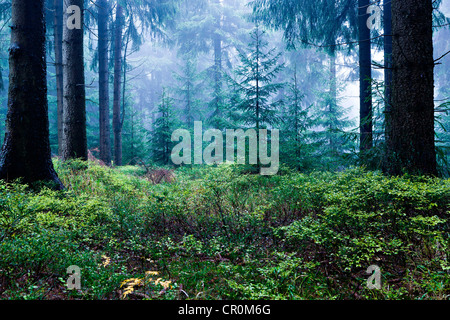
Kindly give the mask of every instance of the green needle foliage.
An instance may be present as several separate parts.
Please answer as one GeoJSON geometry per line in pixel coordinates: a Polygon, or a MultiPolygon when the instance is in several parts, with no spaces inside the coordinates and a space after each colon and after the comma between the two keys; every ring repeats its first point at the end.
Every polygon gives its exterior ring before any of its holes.
{"type": "Polygon", "coordinates": [[[240,64],[236,70],[238,92],[240,92],[242,98],[239,104],[235,107],[240,113],[241,122],[245,125],[259,130],[268,125],[273,126],[278,122],[276,111],[281,104],[281,101],[275,99],[275,95],[283,88],[284,84],[275,82],[277,76],[285,66],[279,63],[280,53],[276,54],[275,49],[267,50],[268,43],[264,38],[265,32],[257,25],[251,33],[251,40],[246,51],[240,49],[239,54],[240,64]]]}
{"type": "Polygon", "coordinates": [[[151,136],[152,154],[152,158],[154,162],[164,165],[170,164],[170,157],[172,149],[174,145],[171,140],[172,132],[178,128],[179,121],[177,120],[175,112],[173,108],[173,99],[163,90],[160,104],[157,111],[158,117],[154,124],[154,128],[151,136]]]}

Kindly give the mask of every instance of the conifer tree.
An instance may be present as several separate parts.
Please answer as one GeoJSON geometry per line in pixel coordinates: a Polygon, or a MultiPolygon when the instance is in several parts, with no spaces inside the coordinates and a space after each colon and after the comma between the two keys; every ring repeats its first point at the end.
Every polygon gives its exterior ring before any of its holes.
{"type": "Polygon", "coordinates": [[[385,173],[392,175],[400,175],[405,173],[416,174],[437,175],[437,165],[435,143],[434,82],[433,31],[433,0],[392,1],[392,32],[395,36],[392,46],[392,82],[390,122],[386,145],[386,164],[385,173]]]}
{"type": "Polygon", "coordinates": [[[97,0],[96,4],[98,12],[98,62],[99,84],[99,133],[100,159],[109,166],[111,163],[111,149],[110,126],[109,76],[108,61],[108,37],[109,39],[108,25],[110,5],[107,0],[97,0]]]}
{"type": "Polygon", "coordinates": [[[236,107],[240,114],[240,122],[247,126],[254,128],[258,131],[266,126],[275,125],[278,121],[276,113],[280,105],[281,101],[275,101],[274,97],[284,85],[281,83],[274,82],[279,72],[284,68],[283,64],[278,63],[281,53],[275,53],[276,48],[268,50],[268,43],[264,39],[265,32],[257,25],[251,33],[251,40],[246,51],[239,50],[240,65],[236,70],[238,89],[241,94],[242,99],[236,107]]]}
{"type": "Polygon", "coordinates": [[[134,165],[139,162],[147,160],[149,148],[148,143],[148,131],[144,126],[144,121],[143,112],[132,107],[134,106],[129,106],[127,111],[128,117],[124,123],[123,134],[123,162],[127,164],[134,165]]]}
{"type": "Polygon", "coordinates": [[[56,79],[57,101],[57,125],[58,147],[58,153],[61,154],[62,152],[63,138],[63,102],[64,98],[63,87],[63,73],[62,48],[63,40],[62,42],[63,32],[63,0],[53,0],[53,4],[52,8],[53,12],[53,21],[54,43],[55,67],[56,79]]]}
{"type": "Polygon", "coordinates": [[[152,158],[155,162],[166,165],[170,163],[170,158],[173,145],[171,138],[172,132],[177,129],[179,122],[176,118],[173,106],[173,100],[167,93],[165,89],[163,89],[160,103],[157,112],[159,115],[154,124],[154,128],[151,134],[151,140],[152,158]]]}
{"type": "Polygon", "coordinates": [[[141,45],[145,32],[149,32],[153,36],[162,36],[165,28],[172,26],[172,19],[176,12],[176,3],[172,0],[135,0],[129,1],[117,0],[116,5],[116,17],[114,25],[114,71],[113,114],[114,148],[114,157],[115,165],[119,166],[122,165],[122,130],[125,116],[123,112],[125,109],[122,101],[125,96],[126,72],[126,64],[127,52],[126,48],[129,44],[137,48],[141,45]],[[126,34],[124,36],[124,29],[126,34]]]}
{"type": "MultiPolygon", "coordinates": [[[[371,69],[371,45],[370,30],[367,26],[367,21],[370,16],[367,12],[369,5],[369,0],[319,0],[315,1],[299,0],[254,0],[252,4],[256,17],[271,27],[284,32],[284,37],[289,47],[294,48],[303,45],[323,48],[328,54],[330,59],[330,68],[331,74],[336,74],[336,61],[337,55],[343,46],[351,50],[357,42],[358,49],[360,76],[360,151],[368,151],[372,146],[372,133],[373,119],[370,87],[371,69]]],[[[329,112],[333,112],[337,105],[335,85],[336,79],[330,82],[329,112]]],[[[329,147],[334,148],[333,152],[336,153],[336,143],[330,140],[329,147]]],[[[339,128],[329,127],[331,132],[335,132],[339,128]]],[[[328,122],[331,127],[333,122],[328,122]]]]}
{"type": "Polygon", "coordinates": [[[63,46],[63,80],[64,85],[63,130],[63,141],[62,156],[64,160],[76,158],[87,160],[88,156],[87,145],[86,118],[86,96],[84,66],[84,0],[70,0],[64,2],[64,11],[63,46]],[[68,28],[67,23],[69,18],[80,26],[68,28]],[[66,12],[70,8],[78,8],[72,16],[66,12]],[[80,17],[76,17],[79,12],[80,17]]]}
{"type": "Polygon", "coordinates": [[[188,130],[193,129],[194,121],[203,119],[200,113],[200,101],[199,97],[202,86],[201,80],[201,76],[197,71],[197,63],[196,58],[190,55],[184,55],[184,62],[179,73],[174,73],[174,78],[176,82],[176,86],[172,88],[177,97],[178,97],[175,102],[179,105],[179,109],[182,110],[182,119],[188,130]]]}
{"type": "Polygon", "coordinates": [[[196,57],[201,56],[213,62],[208,64],[204,76],[205,88],[208,92],[208,97],[206,107],[205,120],[210,127],[222,129],[227,126],[226,115],[228,111],[226,101],[226,77],[225,73],[231,69],[231,57],[235,47],[243,44],[239,36],[246,27],[251,26],[243,17],[243,10],[244,6],[241,2],[233,0],[185,0],[180,7],[178,21],[175,34],[175,38],[179,47],[179,53],[182,57],[188,54],[196,57]]]}
{"type": "Polygon", "coordinates": [[[9,181],[21,178],[22,182],[31,184],[41,181],[52,182],[54,189],[63,189],[64,187],[53,167],[49,139],[49,129],[46,72],[45,28],[44,15],[44,0],[13,0],[11,5],[12,11],[11,25],[12,29],[11,42],[9,53],[10,70],[9,74],[8,109],[5,138],[0,154],[0,178],[9,181]]]}
{"type": "Polygon", "coordinates": [[[304,163],[303,159],[307,157],[310,153],[310,146],[311,142],[309,135],[309,130],[314,124],[314,118],[309,112],[310,106],[306,107],[303,101],[304,95],[300,90],[297,69],[298,68],[294,67],[294,74],[291,82],[288,87],[288,92],[285,98],[285,106],[283,110],[282,117],[281,134],[282,132],[281,156],[284,161],[297,169],[301,169],[304,167],[304,163]]]}

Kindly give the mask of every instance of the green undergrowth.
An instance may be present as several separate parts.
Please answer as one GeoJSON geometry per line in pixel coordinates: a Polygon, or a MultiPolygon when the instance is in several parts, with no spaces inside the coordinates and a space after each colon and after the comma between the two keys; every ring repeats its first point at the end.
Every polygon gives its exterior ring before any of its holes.
{"type": "Polygon", "coordinates": [[[53,191],[44,188],[37,192],[19,184],[0,183],[0,299],[450,299],[449,235],[450,193],[450,180],[416,177],[389,178],[377,173],[357,168],[338,173],[319,172],[303,174],[283,169],[279,175],[269,177],[246,173],[240,167],[232,166],[181,168],[172,173],[172,181],[155,184],[141,167],[108,168],[76,161],[65,163],[55,160],[55,168],[66,187],[66,191],[53,191]],[[77,265],[81,271],[81,290],[68,290],[66,283],[68,276],[67,267],[77,265]],[[379,265],[381,273],[381,289],[368,289],[366,269],[371,265],[379,265]]]}

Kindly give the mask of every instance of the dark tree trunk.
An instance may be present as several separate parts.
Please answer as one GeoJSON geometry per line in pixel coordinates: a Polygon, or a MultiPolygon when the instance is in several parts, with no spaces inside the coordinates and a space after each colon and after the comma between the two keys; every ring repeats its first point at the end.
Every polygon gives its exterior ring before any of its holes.
{"type": "Polygon", "coordinates": [[[416,174],[437,175],[437,168],[435,148],[434,109],[434,71],[432,25],[432,0],[419,0],[401,1],[397,0],[392,2],[392,32],[393,36],[392,57],[392,80],[390,130],[387,143],[387,173],[393,175],[400,175],[404,173],[416,174]]]}
{"type": "Polygon", "coordinates": [[[108,59],[108,8],[107,0],[97,0],[98,14],[98,48],[99,70],[99,122],[100,134],[99,138],[100,152],[100,159],[109,166],[111,162],[111,150],[110,127],[109,95],[109,82],[108,59]]]}
{"type": "Polygon", "coordinates": [[[119,3],[117,6],[115,26],[114,49],[114,87],[113,110],[113,118],[114,140],[114,152],[115,156],[114,158],[116,166],[122,166],[122,126],[120,106],[121,88],[122,57],[122,36],[124,21],[123,8],[119,3]]]}
{"type": "Polygon", "coordinates": [[[58,153],[60,156],[62,152],[63,140],[63,98],[64,100],[63,91],[63,61],[62,52],[63,30],[63,0],[54,0],[53,5],[54,13],[53,17],[54,27],[54,42],[55,64],[56,79],[57,101],[57,122],[58,144],[58,153]]]}
{"type": "Polygon", "coordinates": [[[12,0],[11,41],[9,61],[10,72],[9,77],[8,108],[5,139],[0,155],[0,179],[11,181],[22,177],[24,183],[33,183],[39,181],[46,181],[53,182],[56,189],[62,189],[63,186],[53,167],[49,139],[49,130],[46,71],[45,33],[44,8],[44,0],[12,0]]]}
{"type": "Polygon", "coordinates": [[[66,0],[64,3],[64,12],[67,12],[67,8],[72,5],[78,6],[81,10],[81,29],[69,29],[67,26],[67,18],[70,14],[64,13],[63,44],[63,62],[64,96],[63,129],[64,133],[63,140],[63,151],[62,156],[64,160],[79,158],[83,160],[87,160],[86,112],[85,97],[84,60],[83,31],[83,16],[84,18],[83,0],[66,0]]]}
{"type": "Polygon", "coordinates": [[[358,13],[359,53],[360,83],[360,151],[363,152],[371,149],[373,145],[373,128],[372,111],[371,82],[372,75],[371,68],[371,32],[367,25],[367,22],[370,16],[366,11],[370,4],[370,0],[358,0],[359,14],[358,13]]]}
{"type": "Polygon", "coordinates": [[[384,111],[385,119],[385,137],[386,141],[390,130],[391,103],[391,96],[392,74],[392,31],[391,8],[391,0],[383,0],[384,16],[384,35],[384,64],[385,98],[385,113],[384,111]]]}

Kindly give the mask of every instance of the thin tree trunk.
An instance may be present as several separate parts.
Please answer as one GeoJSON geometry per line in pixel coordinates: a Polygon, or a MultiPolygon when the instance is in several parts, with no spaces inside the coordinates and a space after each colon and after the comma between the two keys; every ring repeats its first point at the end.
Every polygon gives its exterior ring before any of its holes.
{"type": "Polygon", "coordinates": [[[53,183],[56,190],[64,188],[55,171],[52,163],[49,136],[48,105],[47,96],[45,38],[44,0],[12,0],[11,40],[9,62],[10,72],[9,77],[8,108],[5,139],[0,155],[0,179],[11,181],[22,177],[22,182],[31,184],[38,181],[48,181],[53,183]]]}
{"type": "Polygon", "coordinates": [[[63,141],[63,151],[62,155],[64,160],[79,158],[78,159],[87,160],[86,112],[85,95],[84,60],[83,29],[83,21],[84,13],[83,0],[64,0],[64,18],[63,39],[63,61],[64,99],[63,126],[64,130],[63,141]],[[68,29],[66,20],[70,14],[67,14],[67,8],[72,5],[78,6],[81,10],[81,29],[68,29]]]}
{"type": "MultiPolygon", "coordinates": [[[[123,70],[122,93],[122,113],[120,119],[120,128],[122,129],[124,124],[126,112],[126,95],[127,73],[127,56],[128,48],[130,41],[130,28],[128,28],[124,49],[122,64],[123,65],[122,70],[123,70]]],[[[132,155],[131,159],[134,159],[133,152],[134,154],[134,148],[133,144],[134,134],[133,135],[134,129],[134,113],[132,113],[136,110],[132,110],[130,113],[131,117],[131,120],[130,118],[132,128],[131,129],[131,143],[132,155]]]]}
{"type": "MultiPolygon", "coordinates": [[[[214,67],[214,97],[215,117],[219,118],[221,115],[221,102],[222,80],[222,38],[220,34],[216,32],[213,39],[214,47],[214,58],[215,62],[214,67]]],[[[220,17],[217,26],[219,32],[221,26],[220,23],[220,17]]]]}
{"type": "Polygon", "coordinates": [[[371,32],[367,25],[367,22],[370,16],[366,11],[370,4],[370,0],[358,0],[359,14],[358,13],[359,25],[358,29],[359,37],[359,57],[360,79],[360,151],[362,152],[370,150],[373,145],[373,127],[372,112],[371,81],[372,76],[371,67],[371,32]]]}
{"type": "Polygon", "coordinates": [[[116,16],[115,26],[114,49],[114,88],[113,111],[113,118],[114,140],[114,152],[115,156],[114,158],[116,166],[122,166],[122,132],[120,104],[121,88],[122,57],[122,35],[124,22],[123,9],[121,5],[117,3],[116,16]]]}
{"type": "Polygon", "coordinates": [[[384,49],[384,67],[385,95],[385,113],[384,111],[385,119],[385,140],[389,139],[387,137],[390,131],[391,102],[392,69],[392,31],[391,0],[383,0],[384,16],[384,49]]]}
{"type": "Polygon", "coordinates": [[[434,108],[434,74],[432,16],[432,0],[419,0],[401,1],[397,0],[392,2],[392,32],[393,36],[392,57],[392,96],[390,132],[388,136],[387,147],[387,173],[391,175],[400,175],[404,173],[416,174],[437,175],[437,166],[435,148],[434,108]]]}
{"type": "Polygon", "coordinates": [[[194,73],[193,69],[195,69],[193,65],[191,60],[190,60],[186,62],[186,79],[187,79],[185,84],[186,88],[185,93],[186,104],[185,109],[186,125],[187,123],[188,128],[192,128],[194,125],[194,120],[192,107],[192,103],[191,99],[192,93],[191,93],[194,82],[194,73]]]}
{"type": "Polygon", "coordinates": [[[123,71],[122,92],[122,112],[120,126],[122,129],[125,120],[126,110],[126,94],[127,74],[127,55],[128,49],[130,42],[130,32],[131,28],[129,26],[127,33],[124,49],[122,65],[123,65],[122,69],[123,71]]]}
{"type": "Polygon", "coordinates": [[[109,95],[109,82],[108,59],[108,10],[109,8],[107,0],[97,0],[98,14],[98,56],[99,62],[99,120],[100,134],[99,138],[100,152],[100,159],[109,166],[111,162],[111,150],[110,127],[109,95]]]}
{"type": "Polygon", "coordinates": [[[135,158],[134,141],[134,112],[131,112],[130,116],[131,126],[131,131],[130,133],[131,137],[130,141],[131,155],[130,157],[132,160],[131,164],[134,165],[135,158]]]}
{"type": "MultiPolygon", "coordinates": [[[[259,71],[260,65],[260,37],[259,28],[257,25],[255,44],[256,42],[255,73],[255,99],[256,103],[255,110],[255,122],[258,141],[259,141],[260,118],[260,69],[259,71]]],[[[258,153],[259,155],[259,149],[258,151],[257,149],[258,153]]],[[[258,160],[258,164],[259,166],[259,162],[258,160]]]]}
{"type": "Polygon", "coordinates": [[[61,155],[62,153],[63,139],[63,102],[64,98],[63,87],[63,61],[62,52],[63,30],[63,0],[54,0],[53,6],[54,12],[53,20],[54,24],[54,42],[55,64],[56,79],[57,101],[57,123],[58,145],[58,154],[61,155]]]}
{"type": "MultiPolygon", "coordinates": [[[[300,105],[300,100],[298,88],[297,66],[297,64],[295,64],[294,69],[294,113],[295,121],[294,119],[295,140],[296,144],[295,145],[295,149],[296,161],[299,161],[301,155],[300,144],[301,137],[300,136],[300,125],[299,121],[300,105]]],[[[296,168],[300,169],[299,167],[296,168]]]]}
{"type": "Polygon", "coordinates": [[[329,112],[330,116],[329,117],[329,124],[328,124],[330,132],[329,135],[329,143],[331,152],[333,156],[337,156],[338,152],[337,150],[336,133],[336,121],[337,103],[337,79],[336,56],[336,51],[333,46],[330,53],[330,85],[329,112]]]}

